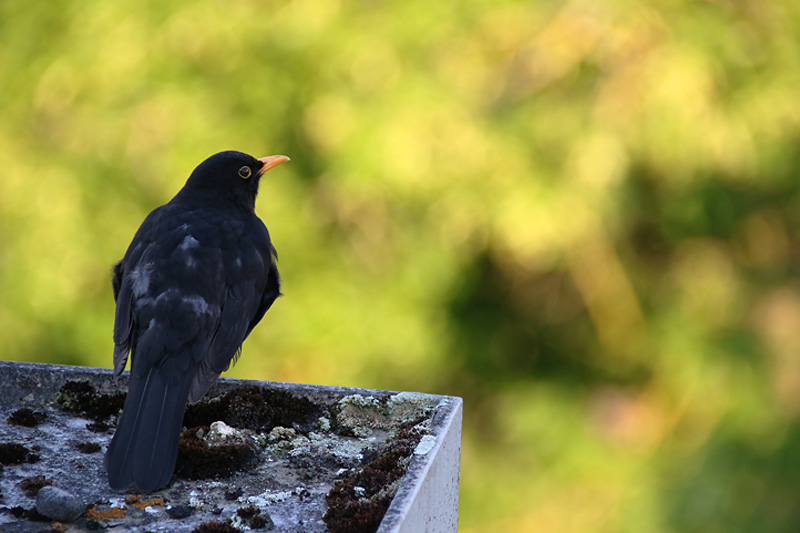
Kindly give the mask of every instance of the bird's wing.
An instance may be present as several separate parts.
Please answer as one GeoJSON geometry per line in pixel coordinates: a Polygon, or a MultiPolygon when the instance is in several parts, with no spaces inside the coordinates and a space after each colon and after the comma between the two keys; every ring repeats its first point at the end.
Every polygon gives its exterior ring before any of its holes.
{"type": "Polygon", "coordinates": [[[240,351],[242,344],[253,328],[261,319],[280,293],[280,280],[277,268],[274,249],[271,244],[266,229],[261,222],[259,222],[244,240],[224,258],[225,272],[224,280],[225,291],[220,309],[219,322],[207,353],[194,379],[191,390],[189,400],[193,402],[199,400],[216,380],[220,373],[228,369],[240,351]]]}
{"type": "Polygon", "coordinates": [[[116,303],[114,333],[114,341],[115,345],[113,358],[114,370],[114,375],[119,376],[123,371],[126,365],[131,345],[131,337],[132,319],[131,315],[132,307],[132,292],[130,282],[126,282],[122,274],[122,260],[114,265],[114,276],[112,283],[114,290],[116,303]]]}
{"type": "Polygon", "coordinates": [[[119,376],[125,368],[130,350],[132,346],[134,321],[133,315],[135,302],[134,288],[135,276],[131,275],[148,248],[147,244],[151,239],[164,207],[155,210],[146,217],[133,239],[123,259],[116,263],[112,269],[112,286],[114,298],[116,303],[114,333],[114,339],[115,347],[113,360],[114,364],[114,375],[119,376]]]}
{"type": "Polygon", "coordinates": [[[251,319],[247,329],[246,336],[251,332],[254,327],[258,324],[280,294],[281,282],[277,266],[277,253],[270,243],[269,266],[267,273],[266,284],[259,306],[255,314],[251,319]]]}
{"type": "Polygon", "coordinates": [[[112,286],[114,301],[116,302],[118,298],[122,283],[123,277],[123,269],[122,262],[121,260],[113,265],[112,270],[112,286]]]}

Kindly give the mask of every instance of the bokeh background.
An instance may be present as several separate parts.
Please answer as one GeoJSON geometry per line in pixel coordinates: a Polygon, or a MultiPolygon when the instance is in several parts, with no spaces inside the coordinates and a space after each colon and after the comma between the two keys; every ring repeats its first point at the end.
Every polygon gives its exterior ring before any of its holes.
{"type": "Polygon", "coordinates": [[[285,152],[293,158],[263,181],[257,208],[278,247],[285,293],[246,343],[243,356],[229,376],[460,395],[465,400],[461,504],[461,531],[634,532],[771,532],[800,530],[800,33],[800,3],[793,0],[621,0],[432,2],[427,0],[149,1],[82,2],[0,2],[0,338],[2,359],[111,367],[113,307],[109,273],[148,211],[170,199],[197,163],[214,152],[233,148],[259,156],[285,152]]]}

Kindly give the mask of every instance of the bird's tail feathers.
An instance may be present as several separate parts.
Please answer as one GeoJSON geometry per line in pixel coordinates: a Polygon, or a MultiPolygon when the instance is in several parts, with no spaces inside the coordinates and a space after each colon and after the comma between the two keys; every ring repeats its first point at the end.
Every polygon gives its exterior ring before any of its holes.
{"type": "Polygon", "coordinates": [[[123,490],[133,485],[145,492],[150,492],[168,484],[172,476],[176,462],[179,437],[191,380],[167,380],[157,367],[151,367],[143,377],[137,377],[135,372],[131,372],[128,396],[114,436],[105,457],[105,464],[111,489],[123,490]]]}

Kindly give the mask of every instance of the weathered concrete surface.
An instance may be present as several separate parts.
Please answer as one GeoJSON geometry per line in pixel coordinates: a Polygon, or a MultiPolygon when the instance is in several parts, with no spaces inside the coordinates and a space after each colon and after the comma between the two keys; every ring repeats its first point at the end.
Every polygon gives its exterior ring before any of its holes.
{"type": "Polygon", "coordinates": [[[251,506],[267,517],[261,523],[274,524],[274,531],[328,531],[322,517],[326,510],[325,496],[343,474],[364,464],[366,458],[378,454],[397,426],[425,412],[425,433],[418,445],[378,531],[387,532],[456,531],[462,402],[460,398],[421,394],[230,379],[221,379],[206,397],[215,398],[238,387],[255,385],[285,392],[321,405],[329,416],[321,416],[317,426],[301,435],[290,428],[277,428],[268,435],[254,435],[264,447],[255,466],[228,478],[196,481],[176,479],[170,486],[153,494],[132,496],[109,490],[101,461],[114,429],[98,432],[87,429],[89,420],[64,411],[54,404],[57,391],[68,381],[88,381],[102,395],[125,391],[126,381],[116,382],[107,369],[0,362],[0,443],[20,443],[40,460],[3,466],[0,476],[0,531],[28,532],[45,530],[49,524],[13,515],[34,507],[35,497],[24,492],[20,482],[43,475],[54,486],[71,492],[85,503],[88,509],[77,521],[63,525],[70,531],[81,531],[101,526],[117,531],[193,531],[200,523],[212,520],[231,520],[234,526],[247,530],[253,524],[236,513],[251,506]],[[7,423],[9,416],[22,407],[46,413],[46,420],[34,428],[7,423]],[[78,444],[99,444],[99,451],[88,453],[78,452],[78,444]],[[341,425],[352,424],[343,435],[341,425]],[[351,418],[337,420],[343,412],[351,418]],[[368,411],[373,403],[379,411],[368,411]],[[331,430],[332,421],[339,431],[331,430]]]}
{"type": "Polygon", "coordinates": [[[434,433],[423,437],[414,453],[414,459],[406,472],[406,482],[400,486],[377,532],[382,533],[456,532],[458,525],[458,496],[460,476],[460,462],[462,415],[462,399],[452,397],[445,400],[447,406],[434,416],[432,428],[434,433]]]}

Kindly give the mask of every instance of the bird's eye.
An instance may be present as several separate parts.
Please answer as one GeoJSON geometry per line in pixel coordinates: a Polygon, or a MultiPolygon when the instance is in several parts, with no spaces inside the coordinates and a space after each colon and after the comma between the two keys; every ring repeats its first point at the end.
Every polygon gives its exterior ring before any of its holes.
{"type": "Polygon", "coordinates": [[[238,171],[239,176],[244,179],[248,179],[251,175],[252,174],[252,170],[247,166],[242,166],[238,171]]]}

